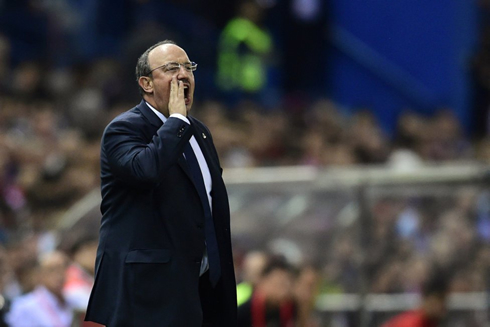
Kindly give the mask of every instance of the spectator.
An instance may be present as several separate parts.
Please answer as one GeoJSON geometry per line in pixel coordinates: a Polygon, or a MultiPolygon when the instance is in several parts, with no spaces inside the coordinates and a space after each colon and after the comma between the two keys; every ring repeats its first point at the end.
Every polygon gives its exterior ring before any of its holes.
{"type": "Polygon", "coordinates": [[[62,252],[53,252],[47,254],[40,259],[39,268],[39,283],[34,290],[18,298],[13,301],[11,310],[7,315],[7,321],[10,327],[51,327],[55,326],[64,327],[70,327],[73,319],[73,311],[66,301],[63,294],[63,286],[66,278],[67,258],[62,252]]]}
{"type": "Polygon", "coordinates": [[[239,306],[249,300],[253,292],[254,287],[256,286],[260,278],[260,276],[268,260],[268,256],[264,252],[258,251],[253,251],[246,254],[243,264],[243,275],[242,280],[237,286],[237,305],[239,306]]]}
{"type": "Polygon", "coordinates": [[[449,286],[447,277],[439,271],[434,271],[432,275],[425,283],[422,289],[422,302],[420,308],[416,310],[403,313],[391,319],[381,327],[439,327],[446,314],[447,297],[449,290],[449,286]]]}
{"type": "Polygon", "coordinates": [[[296,301],[298,305],[298,327],[320,327],[318,317],[314,317],[315,303],[319,288],[320,276],[317,269],[313,266],[307,265],[302,267],[296,279],[294,286],[294,293],[296,301]]]}
{"type": "Polygon", "coordinates": [[[8,267],[11,272],[6,288],[7,296],[12,299],[21,295],[32,291],[38,283],[38,276],[37,269],[38,265],[37,254],[38,256],[37,242],[36,238],[31,235],[24,237],[17,235],[16,240],[10,241],[7,247],[7,255],[8,267]]]}
{"type": "Polygon", "coordinates": [[[273,43],[271,34],[262,26],[263,10],[258,3],[252,0],[245,0],[240,4],[238,16],[229,21],[220,35],[220,39],[218,49],[218,72],[217,81],[220,88],[227,94],[232,95],[233,103],[246,97],[251,97],[257,100],[260,99],[261,92],[269,96],[273,94],[270,82],[267,78],[269,66],[268,57],[272,54],[273,43]]]}
{"type": "Polygon", "coordinates": [[[297,310],[296,305],[293,299],[293,270],[291,266],[282,259],[272,258],[265,267],[250,299],[238,307],[238,327],[261,327],[272,326],[285,327],[294,326],[297,320],[297,310]]]}
{"type": "Polygon", "coordinates": [[[63,291],[67,302],[78,312],[85,313],[87,307],[90,294],[94,281],[94,272],[96,253],[98,242],[97,237],[84,237],[77,241],[72,247],[70,254],[73,261],[72,262],[67,269],[66,280],[63,291]]]}

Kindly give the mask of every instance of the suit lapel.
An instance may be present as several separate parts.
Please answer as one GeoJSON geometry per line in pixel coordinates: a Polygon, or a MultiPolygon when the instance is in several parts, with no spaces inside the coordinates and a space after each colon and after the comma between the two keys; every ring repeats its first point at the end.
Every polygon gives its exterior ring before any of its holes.
{"type": "Polygon", "coordinates": [[[137,107],[145,118],[150,122],[150,124],[158,128],[162,126],[163,122],[161,120],[148,106],[145,102],[143,99],[137,107]]]}
{"type": "Polygon", "coordinates": [[[213,185],[215,185],[216,177],[220,176],[220,172],[219,168],[218,163],[212,156],[212,148],[213,144],[211,142],[210,137],[206,134],[208,133],[199,127],[199,126],[192,117],[188,117],[191,121],[195,131],[194,135],[199,145],[204,156],[210,172],[211,178],[212,176],[213,185]]]}
{"type": "Polygon", "coordinates": [[[177,162],[187,176],[191,181],[196,189],[197,191],[197,187],[192,176],[187,163],[182,153],[177,162]]]}
{"type": "MultiPolygon", "coordinates": [[[[214,159],[212,154],[213,152],[213,145],[210,137],[204,129],[200,128],[200,125],[196,122],[194,118],[187,116],[191,122],[191,127],[193,130],[193,135],[195,138],[207,163],[211,178],[212,184],[212,188],[211,192],[220,185],[224,185],[221,177],[220,168],[217,160],[214,159]]],[[[187,176],[191,181],[196,189],[196,192],[200,193],[199,192],[192,176],[187,162],[182,154],[177,161],[179,165],[187,176]]]]}
{"type": "MultiPolygon", "coordinates": [[[[183,154],[181,154],[177,162],[187,176],[191,181],[198,194],[200,193],[198,187],[198,185],[196,185],[196,182],[192,176],[190,169],[186,160],[183,154]]],[[[203,147],[199,141],[198,142],[198,143],[204,156],[209,168],[212,180],[214,179],[211,172],[211,168],[209,165],[209,160],[206,154],[204,153],[206,152],[203,148],[203,147]]],[[[203,199],[200,197],[202,203],[202,201],[206,201],[208,199],[203,199]]],[[[205,204],[201,203],[204,209],[205,204]]],[[[197,138],[194,132],[194,135],[196,139],[198,139],[197,138]]]]}

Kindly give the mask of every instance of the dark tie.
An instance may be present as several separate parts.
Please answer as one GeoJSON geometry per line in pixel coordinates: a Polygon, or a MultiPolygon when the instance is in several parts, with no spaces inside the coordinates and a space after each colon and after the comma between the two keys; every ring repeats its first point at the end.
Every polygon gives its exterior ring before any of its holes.
{"type": "Polygon", "coordinates": [[[220,261],[218,247],[212,215],[208,199],[207,194],[199,164],[194,152],[189,142],[185,147],[184,153],[188,166],[197,189],[204,209],[205,221],[205,235],[209,266],[209,274],[211,283],[214,287],[218,281],[221,274],[220,261]]]}

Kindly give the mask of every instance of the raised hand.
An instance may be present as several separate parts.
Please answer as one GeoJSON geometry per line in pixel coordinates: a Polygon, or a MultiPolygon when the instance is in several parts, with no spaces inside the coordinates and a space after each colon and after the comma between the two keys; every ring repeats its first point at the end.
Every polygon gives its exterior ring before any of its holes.
{"type": "Polygon", "coordinates": [[[181,115],[187,116],[187,110],[185,102],[184,91],[184,85],[181,80],[177,80],[177,76],[173,76],[170,84],[171,84],[169,100],[168,108],[169,110],[169,115],[176,113],[183,114],[181,115]]]}

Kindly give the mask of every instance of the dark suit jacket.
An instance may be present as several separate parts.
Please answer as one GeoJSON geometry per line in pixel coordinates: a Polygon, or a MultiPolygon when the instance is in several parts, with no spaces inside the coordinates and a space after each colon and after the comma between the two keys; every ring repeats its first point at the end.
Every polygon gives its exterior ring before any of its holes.
{"type": "Polygon", "coordinates": [[[236,289],[231,247],[229,206],[226,189],[221,176],[222,171],[210,132],[200,121],[190,116],[191,126],[178,118],[170,117],[164,125],[143,100],[139,105],[115,118],[105,129],[101,147],[101,181],[102,191],[100,241],[97,255],[95,281],[87,311],[86,319],[113,327],[201,327],[203,314],[200,303],[199,284],[200,265],[205,245],[203,208],[197,191],[192,181],[183,154],[184,146],[194,134],[208,165],[212,180],[212,209],[221,262],[221,278],[212,294],[205,294],[206,298],[213,299],[216,311],[217,326],[232,327],[236,325],[236,289]]]}

